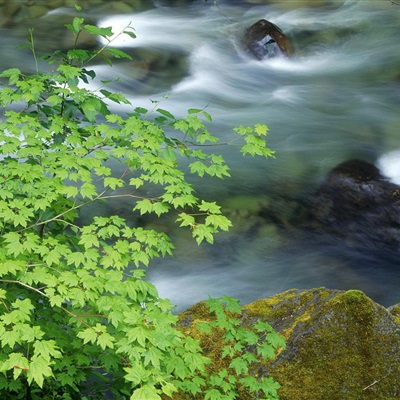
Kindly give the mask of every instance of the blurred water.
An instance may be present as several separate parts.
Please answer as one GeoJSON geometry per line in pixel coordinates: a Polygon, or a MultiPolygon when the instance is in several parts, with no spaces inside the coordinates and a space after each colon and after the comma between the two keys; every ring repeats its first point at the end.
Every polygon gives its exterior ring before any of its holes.
{"type": "MultiPolygon", "coordinates": [[[[400,175],[399,156],[389,158],[385,155],[400,147],[398,129],[400,121],[400,46],[400,8],[384,0],[356,1],[337,1],[336,7],[296,8],[273,6],[252,6],[219,2],[222,13],[209,2],[199,1],[184,7],[160,7],[141,13],[101,18],[100,26],[113,26],[116,32],[131,22],[138,38],[133,40],[124,35],[115,42],[114,46],[184,54],[189,66],[188,74],[166,89],[162,84],[165,75],[148,83],[144,92],[135,92],[135,66],[119,64],[112,69],[112,77],[121,76],[123,84],[115,85],[137,106],[152,108],[154,99],[176,116],[183,116],[188,108],[206,108],[215,121],[209,128],[223,140],[232,139],[232,127],[263,122],[271,129],[266,143],[276,151],[277,158],[269,161],[240,157],[236,148],[219,147],[232,169],[232,179],[223,182],[212,180],[200,182],[199,191],[201,195],[222,201],[239,195],[279,199],[282,210],[313,192],[328,171],[342,161],[358,157],[377,163],[390,176],[400,175]],[[248,58],[240,49],[239,40],[243,30],[261,18],[267,19],[279,26],[292,40],[297,53],[291,58],[282,57],[259,62],[248,58]]],[[[181,309],[208,296],[233,295],[247,302],[294,287],[303,288],[322,286],[342,289],[359,288],[386,306],[400,300],[400,268],[397,256],[358,254],[343,248],[339,241],[329,248],[317,243],[312,235],[301,230],[290,229],[282,232],[222,235],[213,247],[206,245],[199,248],[178,230],[170,233],[176,243],[175,257],[156,261],[149,271],[149,277],[157,286],[162,296],[167,296],[181,309]]],[[[131,204],[119,203],[113,206],[124,215],[129,215],[131,204]]],[[[108,69],[99,65],[96,69],[99,78],[110,78],[108,69]]]]}

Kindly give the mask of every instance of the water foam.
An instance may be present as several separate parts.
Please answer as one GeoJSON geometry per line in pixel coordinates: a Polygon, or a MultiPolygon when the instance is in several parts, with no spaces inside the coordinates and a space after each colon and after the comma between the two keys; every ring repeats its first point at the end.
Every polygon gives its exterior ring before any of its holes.
{"type": "Polygon", "coordinates": [[[389,179],[393,183],[400,185],[400,150],[396,150],[384,154],[377,160],[377,165],[383,175],[389,179]]]}

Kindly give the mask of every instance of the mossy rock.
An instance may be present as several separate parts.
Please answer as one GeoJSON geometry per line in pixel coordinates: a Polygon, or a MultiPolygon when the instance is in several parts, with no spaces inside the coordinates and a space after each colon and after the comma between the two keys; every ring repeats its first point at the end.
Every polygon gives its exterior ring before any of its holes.
{"type": "MultiPolygon", "coordinates": [[[[391,313],[383,307],[375,303],[362,292],[357,290],[344,291],[320,288],[308,290],[293,289],[266,299],[259,300],[243,307],[244,316],[242,323],[246,326],[251,326],[258,319],[268,322],[285,338],[287,347],[279,353],[275,361],[260,367],[258,373],[268,374],[281,384],[279,392],[281,400],[362,400],[396,399],[400,398],[400,382],[398,378],[400,370],[400,327],[391,313]]],[[[202,336],[195,328],[196,322],[211,319],[205,303],[199,303],[180,314],[180,325],[183,331],[202,341],[202,336]]],[[[219,355],[214,346],[207,356],[219,355]]],[[[252,398],[244,393],[242,399],[252,398]]],[[[217,357],[213,362],[220,363],[217,357]]]]}
{"type": "Polygon", "coordinates": [[[281,399],[311,400],[316,399],[375,399],[400,398],[400,385],[398,378],[400,363],[398,357],[400,349],[400,333],[399,326],[388,311],[371,300],[364,293],[355,290],[344,292],[321,289],[308,291],[290,291],[281,295],[285,300],[277,302],[280,297],[268,299],[248,306],[248,313],[254,317],[260,315],[261,308],[271,308],[271,301],[275,303],[273,316],[276,329],[284,335],[287,341],[287,349],[281,353],[276,361],[271,367],[271,374],[282,386],[280,393],[281,399]]]}
{"type": "Polygon", "coordinates": [[[393,316],[395,320],[399,325],[400,323],[400,303],[398,303],[388,308],[388,310],[393,316]]]}

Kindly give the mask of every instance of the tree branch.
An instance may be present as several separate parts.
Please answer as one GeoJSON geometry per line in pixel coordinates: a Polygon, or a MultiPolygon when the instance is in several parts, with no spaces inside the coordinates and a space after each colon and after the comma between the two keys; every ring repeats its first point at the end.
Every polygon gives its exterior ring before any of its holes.
{"type": "MultiPolygon", "coordinates": [[[[49,298],[45,293],[38,289],[22,282],[17,280],[0,280],[0,282],[9,283],[13,283],[18,284],[39,294],[44,297],[49,298]]],[[[85,326],[92,329],[92,326],[91,326],[84,321],[77,315],[73,313],[67,309],[61,306],[60,307],[61,309],[68,314],[76,319],[85,326]]]]}

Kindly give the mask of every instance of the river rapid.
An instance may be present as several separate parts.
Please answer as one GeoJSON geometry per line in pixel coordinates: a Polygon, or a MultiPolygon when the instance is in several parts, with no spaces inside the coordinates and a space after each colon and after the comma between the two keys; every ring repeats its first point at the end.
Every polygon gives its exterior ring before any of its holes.
{"type": "MultiPolygon", "coordinates": [[[[165,67],[143,72],[143,64],[119,63],[111,70],[98,66],[95,71],[102,78],[121,76],[121,82],[116,85],[135,105],[151,109],[155,102],[177,116],[183,116],[188,108],[205,108],[214,121],[207,127],[224,142],[232,139],[232,128],[241,125],[267,124],[270,129],[266,144],[276,152],[276,159],[243,158],[236,147],[219,146],[213,151],[222,153],[231,168],[232,178],[223,181],[212,179],[198,181],[198,195],[217,201],[226,207],[236,225],[231,233],[218,235],[214,246],[194,244],[186,233],[165,223],[165,229],[175,241],[176,248],[174,256],[155,261],[149,268],[149,278],[157,287],[161,295],[170,298],[179,310],[207,297],[224,295],[235,296],[245,303],[292,288],[326,287],[340,289],[359,289],[386,307],[400,301],[400,263],[398,257],[381,252],[371,254],[344,246],[339,237],[328,244],[318,241],[317,237],[294,223],[298,208],[307,207],[307,201],[329,171],[342,161],[360,158],[379,165],[385,175],[400,176],[400,156],[392,152],[400,149],[398,130],[400,122],[400,7],[384,0],[330,1],[328,6],[305,7],[300,1],[283,1],[260,5],[237,1],[214,1],[208,0],[168,8],[165,2],[155,3],[154,8],[130,14],[97,17],[100,26],[112,26],[116,32],[131,22],[138,38],[133,40],[125,36],[113,44],[127,51],[148,51],[167,59],[165,67]],[[281,56],[261,61],[251,59],[241,50],[239,42],[244,30],[262,17],[280,27],[292,40],[296,53],[289,58],[281,56]],[[261,209],[267,210],[268,217],[263,219],[261,209]]],[[[120,202],[105,212],[117,212],[128,218],[132,204],[120,202]]]]}

